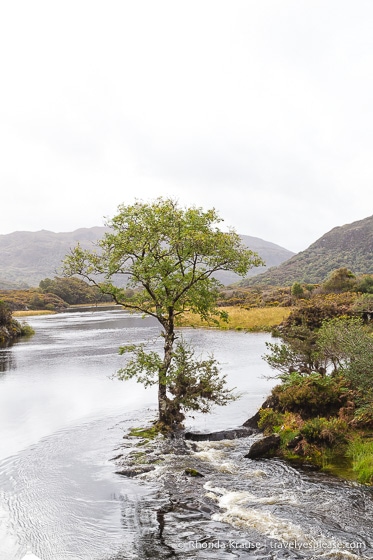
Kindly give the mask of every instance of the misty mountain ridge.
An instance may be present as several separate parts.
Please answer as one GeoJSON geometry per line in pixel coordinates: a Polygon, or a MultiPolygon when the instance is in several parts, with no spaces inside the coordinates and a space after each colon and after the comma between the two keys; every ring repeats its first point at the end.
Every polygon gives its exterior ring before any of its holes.
{"type": "MultiPolygon", "coordinates": [[[[61,275],[61,262],[68,252],[79,243],[86,249],[92,249],[95,242],[103,237],[108,228],[98,226],[89,228],[81,228],[71,232],[56,233],[48,230],[42,230],[34,232],[24,231],[18,231],[8,234],[0,235],[0,288],[5,289],[34,287],[39,285],[40,280],[61,275]]],[[[252,236],[242,235],[241,237],[243,244],[260,255],[267,266],[251,269],[247,277],[259,274],[270,267],[276,266],[289,259],[294,253],[274,243],[252,236]]],[[[241,277],[233,273],[227,272],[216,273],[217,278],[225,285],[240,281],[241,277]]]]}
{"type": "Polygon", "coordinates": [[[373,274],[373,215],[362,220],[334,228],[325,234],[303,251],[293,256],[288,260],[258,276],[253,279],[243,280],[242,285],[290,285],[296,282],[314,284],[322,283],[327,277],[329,273],[336,269],[345,267],[351,270],[355,275],[366,274],[373,274]]]}

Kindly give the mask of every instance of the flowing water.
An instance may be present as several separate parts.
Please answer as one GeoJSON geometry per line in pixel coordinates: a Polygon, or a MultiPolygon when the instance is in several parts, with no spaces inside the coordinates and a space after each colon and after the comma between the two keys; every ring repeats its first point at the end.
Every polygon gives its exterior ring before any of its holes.
{"type": "MultiPolygon", "coordinates": [[[[124,362],[117,352],[119,345],[131,342],[149,341],[157,347],[158,326],[154,321],[115,310],[29,318],[37,335],[0,352],[0,560],[21,560],[28,550],[44,560],[134,560],[146,558],[289,558],[373,558],[373,501],[370,489],[322,474],[298,471],[278,460],[253,461],[243,458],[255,436],[233,441],[190,443],[173,442],[168,449],[155,448],[154,470],[132,479],[116,474],[117,467],[112,458],[126,453],[135,445],[125,437],[130,427],[144,425],[155,417],[156,389],[145,389],[133,382],[119,382],[111,377],[124,362]],[[197,469],[204,477],[189,477],[184,473],[187,468],[197,469]]],[[[231,386],[236,386],[243,398],[209,415],[188,419],[189,426],[204,432],[238,426],[255,412],[270,390],[271,383],[262,378],[270,372],[261,357],[268,335],[237,332],[186,329],[183,335],[202,351],[213,352],[219,360],[231,386]]]]}

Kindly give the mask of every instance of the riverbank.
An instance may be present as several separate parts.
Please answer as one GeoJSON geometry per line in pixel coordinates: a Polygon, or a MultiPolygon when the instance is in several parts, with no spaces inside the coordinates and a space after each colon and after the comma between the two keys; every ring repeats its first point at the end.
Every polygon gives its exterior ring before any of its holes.
{"type": "Polygon", "coordinates": [[[12,343],[21,337],[29,336],[34,334],[34,330],[26,323],[21,323],[14,319],[12,312],[9,308],[6,303],[0,300],[0,346],[6,346],[12,343]]]}
{"type": "Polygon", "coordinates": [[[373,431],[368,428],[356,428],[344,419],[336,416],[327,418],[318,416],[304,420],[300,415],[292,412],[281,413],[270,407],[261,408],[258,414],[258,427],[267,438],[277,435],[272,448],[267,449],[263,456],[277,457],[285,460],[294,465],[313,467],[321,471],[335,475],[346,480],[353,480],[362,484],[373,486],[373,431]]]}

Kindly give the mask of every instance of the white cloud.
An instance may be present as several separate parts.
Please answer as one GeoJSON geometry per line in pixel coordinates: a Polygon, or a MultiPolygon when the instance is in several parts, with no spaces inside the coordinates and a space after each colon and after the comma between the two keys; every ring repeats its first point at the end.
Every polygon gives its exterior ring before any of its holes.
{"type": "Polygon", "coordinates": [[[119,202],[131,203],[135,197],[147,199],[161,195],[177,196],[182,203],[216,207],[228,223],[240,232],[261,237],[299,251],[332,227],[371,215],[372,202],[373,88],[373,40],[370,27],[373,5],[367,1],[358,2],[309,0],[260,1],[194,0],[176,2],[168,0],[113,1],[106,3],[84,0],[66,1],[60,4],[39,0],[9,2],[0,9],[1,88],[0,92],[1,216],[0,234],[20,229],[50,229],[59,232],[103,223],[103,216],[113,215],[119,202]]]}

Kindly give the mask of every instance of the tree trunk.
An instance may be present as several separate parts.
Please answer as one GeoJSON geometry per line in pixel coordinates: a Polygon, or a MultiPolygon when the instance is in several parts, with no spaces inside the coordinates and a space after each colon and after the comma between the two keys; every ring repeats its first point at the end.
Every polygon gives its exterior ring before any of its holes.
{"type": "Polygon", "coordinates": [[[173,345],[175,338],[173,318],[172,316],[165,326],[164,324],[165,331],[163,334],[165,340],[164,347],[164,354],[163,365],[159,372],[158,383],[158,400],[159,422],[169,428],[171,428],[173,423],[172,414],[172,402],[167,396],[167,373],[171,363],[172,357],[173,345]]]}

